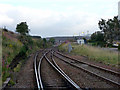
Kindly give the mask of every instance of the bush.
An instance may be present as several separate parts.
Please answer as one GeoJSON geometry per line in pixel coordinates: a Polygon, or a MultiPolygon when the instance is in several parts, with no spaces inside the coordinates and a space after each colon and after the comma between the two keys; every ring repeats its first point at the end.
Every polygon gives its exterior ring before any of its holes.
{"type": "Polygon", "coordinates": [[[120,51],[120,43],[118,46],[118,50],[120,51]]]}
{"type": "Polygon", "coordinates": [[[108,47],[112,48],[110,47],[114,46],[112,44],[108,44],[108,47]]]}
{"type": "Polygon", "coordinates": [[[3,30],[7,32],[8,32],[8,29],[4,28],[3,30]]]}
{"type": "Polygon", "coordinates": [[[28,49],[27,45],[24,45],[21,49],[19,55],[20,53],[20,56],[26,55],[26,53],[28,49]]]}
{"type": "Polygon", "coordinates": [[[97,42],[97,46],[98,45],[101,47],[105,47],[106,43],[104,42],[99,42],[101,41],[97,42]]]}
{"type": "Polygon", "coordinates": [[[9,85],[13,86],[14,84],[15,86],[15,82],[11,79],[9,83],[9,85]]]}

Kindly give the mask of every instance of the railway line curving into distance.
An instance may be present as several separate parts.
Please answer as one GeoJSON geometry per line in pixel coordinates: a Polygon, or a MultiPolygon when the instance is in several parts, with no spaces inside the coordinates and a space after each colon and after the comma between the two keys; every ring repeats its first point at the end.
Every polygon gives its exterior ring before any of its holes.
{"type": "Polygon", "coordinates": [[[54,89],[60,89],[75,90],[83,90],[71,79],[70,78],[67,74],[65,74],[61,68],[57,65],[52,57],[53,56],[48,57],[49,55],[47,54],[51,53],[51,49],[46,49],[48,50],[41,51],[42,53],[40,58],[38,58],[39,52],[37,52],[34,58],[34,68],[36,81],[37,87],[39,90],[54,89]]]}

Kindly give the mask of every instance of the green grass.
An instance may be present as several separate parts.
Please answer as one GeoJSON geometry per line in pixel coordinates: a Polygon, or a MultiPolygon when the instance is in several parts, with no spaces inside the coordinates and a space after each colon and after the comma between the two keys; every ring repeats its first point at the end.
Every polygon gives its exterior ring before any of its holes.
{"type": "MultiPolygon", "coordinates": [[[[19,60],[19,65],[18,63],[17,67],[14,68],[14,70],[11,70],[9,66],[14,58],[20,53],[20,54],[24,54],[25,56],[25,57],[29,56],[30,54],[35,52],[41,49],[41,48],[45,48],[43,46],[43,40],[41,39],[35,39],[31,37],[25,36],[26,39],[24,45],[21,39],[21,41],[19,40],[20,38],[20,36],[16,36],[18,35],[14,33],[13,36],[11,35],[9,31],[7,32],[3,31],[2,34],[2,48],[0,48],[1,51],[0,54],[2,54],[1,58],[2,62],[0,62],[0,63],[2,67],[2,81],[3,83],[6,79],[6,78],[10,77],[12,78],[10,82],[12,84],[14,84],[13,78],[11,77],[12,73],[11,75],[10,72],[14,72],[16,73],[20,71],[22,65],[22,61],[26,61],[26,58],[25,59],[23,60],[19,60]],[[24,48],[25,46],[26,48],[26,49],[24,48]]],[[[0,37],[1,39],[1,35],[0,37]]],[[[46,44],[48,44],[47,42],[46,44]]]]}
{"type": "Polygon", "coordinates": [[[0,90],[2,86],[2,77],[0,75],[0,90]]]}
{"type": "Polygon", "coordinates": [[[18,54],[23,45],[19,40],[17,41],[13,41],[5,37],[3,33],[2,40],[2,79],[3,83],[6,79],[6,78],[10,76],[10,72],[9,74],[10,69],[9,66],[14,57],[18,54]]]}
{"type": "Polygon", "coordinates": [[[22,65],[22,62],[21,62],[14,68],[14,72],[19,72],[22,65]]]}
{"type": "MultiPolygon", "coordinates": [[[[116,65],[120,65],[120,62],[118,62],[118,52],[111,51],[107,50],[104,50],[100,48],[92,46],[82,45],[72,44],[73,49],[71,53],[71,54],[78,55],[87,56],[89,59],[104,63],[107,64],[114,65],[118,66],[116,65]]],[[[59,50],[63,51],[67,51],[68,45],[69,44],[61,44],[63,45],[59,46],[59,50]]]]}
{"type": "MultiPolygon", "coordinates": [[[[18,39],[15,41],[10,40],[10,39],[5,37],[3,32],[2,41],[2,56],[3,54],[2,59],[2,81],[4,82],[8,76],[9,78],[10,76],[10,72],[9,74],[10,69],[9,66],[12,61],[16,55],[20,52],[23,47],[23,45],[18,39]]],[[[41,49],[35,45],[31,46],[32,48],[33,49],[28,49],[27,53],[26,51],[26,56],[30,56],[29,55],[37,50],[41,49]]],[[[20,72],[19,71],[21,67],[21,61],[20,64],[18,64],[14,71],[16,72],[20,72]]]]}
{"type": "Polygon", "coordinates": [[[58,47],[60,51],[65,52],[69,51],[68,50],[68,44],[62,43],[64,44],[62,44],[58,47]]]}

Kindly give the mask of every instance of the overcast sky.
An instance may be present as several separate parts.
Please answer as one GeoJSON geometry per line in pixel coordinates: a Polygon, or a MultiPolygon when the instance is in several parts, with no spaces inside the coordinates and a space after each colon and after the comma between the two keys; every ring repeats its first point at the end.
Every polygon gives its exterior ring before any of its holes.
{"type": "Polygon", "coordinates": [[[120,0],[0,0],[0,27],[6,26],[9,30],[15,31],[16,27],[17,24],[23,21],[23,22],[27,22],[28,25],[31,31],[30,34],[33,35],[39,35],[43,37],[56,36],[70,36],[82,34],[83,31],[85,35],[89,30],[89,33],[92,33],[99,30],[98,25],[98,21],[102,18],[104,19],[113,18],[113,17],[118,15],[118,1],[120,0]]]}

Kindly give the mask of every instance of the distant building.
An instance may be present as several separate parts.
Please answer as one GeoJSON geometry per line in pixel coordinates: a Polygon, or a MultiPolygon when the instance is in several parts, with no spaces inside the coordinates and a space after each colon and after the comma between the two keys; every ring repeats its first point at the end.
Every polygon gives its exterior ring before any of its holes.
{"type": "Polygon", "coordinates": [[[78,38],[77,43],[83,45],[81,44],[85,44],[85,43],[84,39],[79,39],[78,38]]]}
{"type": "Polygon", "coordinates": [[[118,3],[118,18],[120,21],[120,0],[118,3]]]}
{"type": "MultiPolygon", "coordinates": [[[[77,42],[77,40],[85,38],[88,40],[90,39],[90,36],[63,36],[59,37],[52,37],[53,38],[55,39],[55,43],[61,43],[70,41],[74,41],[77,42]]],[[[49,40],[51,37],[47,37],[46,40],[49,40]]]]}

